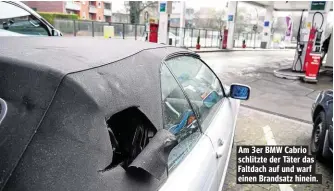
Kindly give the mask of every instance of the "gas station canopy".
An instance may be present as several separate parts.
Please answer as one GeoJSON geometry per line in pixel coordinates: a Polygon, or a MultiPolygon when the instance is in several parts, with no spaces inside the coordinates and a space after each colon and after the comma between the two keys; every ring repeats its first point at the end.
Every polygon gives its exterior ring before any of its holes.
{"type": "MultiPolygon", "coordinates": [[[[249,3],[257,6],[264,7],[270,6],[272,5],[274,9],[274,11],[297,11],[308,10],[310,3],[310,1],[249,1],[245,3],[249,3]]],[[[333,8],[333,4],[332,3],[330,9],[332,12],[333,8]]]]}

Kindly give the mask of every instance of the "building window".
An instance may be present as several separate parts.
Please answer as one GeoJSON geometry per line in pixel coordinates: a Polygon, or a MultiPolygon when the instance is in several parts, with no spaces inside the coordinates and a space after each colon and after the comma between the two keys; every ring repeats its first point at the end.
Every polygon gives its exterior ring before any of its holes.
{"type": "Polygon", "coordinates": [[[86,19],[86,13],[84,11],[82,17],[84,19],[86,19]]]}
{"type": "Polygon", "coordinates": [[[70,10],[66,9],[68,10],[66,10],[67,14],[76,14],[74,11],[70,10]]]}
{"type": "Polygon", "coordinates": [[[111,22],[111,16],[104,16],[105,21],[107,22],[111,22]]]}
{"type": "Polygon", "coordinates": [[[111,3],[104,3],[104,9],[106,9],[110,10],[111,8],[111,3]]]}
{"type": "Polygon", "coordinates": [[[95,6],[96,5],[94,1],[89,1],[89,5],[91,6],[95,6]]]}
{"type": "Polygon", "coordinates": [[[101,17],[99,15],[98,20],[101,21],[101,17]]]}
{"type": "Polygon", "coordinates": [[[98,2],[98,8],[101,8],[101,2],[98,2]]]}

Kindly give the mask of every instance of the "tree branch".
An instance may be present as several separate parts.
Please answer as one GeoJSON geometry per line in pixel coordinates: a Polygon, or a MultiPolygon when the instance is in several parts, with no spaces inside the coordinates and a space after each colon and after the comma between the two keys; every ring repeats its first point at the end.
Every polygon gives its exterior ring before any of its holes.
{"type": "Polygon", "coordinates": [[[156,6],[158,2],[156,1],[152,1],[154,2],[149,2],[145,4],[142,3],[142,7],[137,11],[140,13],[146,8],[151,7],[156,7],[156,6]]]}

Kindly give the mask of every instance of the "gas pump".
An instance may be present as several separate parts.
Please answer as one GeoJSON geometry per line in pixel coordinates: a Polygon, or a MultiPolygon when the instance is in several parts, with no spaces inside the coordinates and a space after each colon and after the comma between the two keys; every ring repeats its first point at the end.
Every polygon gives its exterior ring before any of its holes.
{"type": "Polygon", "coordinates": [[[157,43],[158,41],[158,31],[159,25],[154,23],[150,23],[149,26],[149,42],[152,42],[157,43]]]}
{"type": "Polygon", "coordinates": [[[301,29],[302,25],[303,17],[304,10],[302,10],[302,12],[299,25],[297,36],[297,45],[296,49],[295,58],[292,67],[292,71],[297,72],[303,72],[303,66],[305,55],[303,54],[305,45],[305,42],[302,41],[301,36],[301,29]]]}
{"type": "Polygon", "coordinates": [[[222,44],[222,48],[225,49],[227,48],[227,43],[228,35],[228,31],[229,30],[225,29],[223,31],[223,35],[222,42],[223,40],[222,44]]]}
{"type": "Polygon", "coordinates": [[[321,43],[322,32],[323,34],[322,26],[324,21],[324,17],[322,13],[320,12],[315,12],[313,16],[312,22],[312,26],[310,31],[309,38],[307,45],[306,55],[305,60],[304,67],[305,75],[304,80],[306,81],[310,81],[315,82],[317,81],[317,77],[320,67],[320,62],[322,54],[321,52],[321,48],[322,42],[321,43]],[[319,25],[318,27],[314,21],[314,19],[316,15],[320,15],[322,18],[320,27],[319,25]]]}
{"type": "Polygon", "coordinates": [[[303,11],[300,20],[299,27],[297,35],[297,43],[294,60],[291,68],[282,68],[274,71],[274,75],[281,78],[292,79],[302,79],[307,82],[317,82],[317,78],[320,70],[322,53],[322,42],[323,34],[326,29],[322,27],[325,25],[327,16],[330,9],[331,2],[325,1],[311,1],[309,5],[308,15],[304,25],[303,22],[303,11]]]}
{"type": "Polygon", "coordinates": [[[297,37],[297,44],[295,56],[294,61],[292,67],[293,72],[305,73],[304,79],[305,81],[316,82],[319,69],[320,65],[321,53],[321,46],[322,44],[321,39],[323,31],[322,28],[324,20],[324,15],[320,12],[316,12],[313,14],[311,30],[305,34],[308,34],[308,42],[304,37],[306,29],[301,30],[302,24],[303,15],[304,9],[303,11],[300,20],[298,32],[297,37]],[[321,24],[318,26],[314,19],[317,15],[321,16],[321,24]]]}

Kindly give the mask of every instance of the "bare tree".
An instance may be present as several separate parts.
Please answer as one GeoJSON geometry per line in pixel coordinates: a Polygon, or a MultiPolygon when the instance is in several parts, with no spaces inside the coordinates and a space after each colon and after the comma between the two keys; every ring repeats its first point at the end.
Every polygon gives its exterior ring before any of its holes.
{"type": "Polygon", "coordinates": [[[207,12],[205,12],[201,13],[201,11],[197,11],[194,15],[194,22],[196,27],[199,28],[205,28],[212,29],[221,30],[224,24],[225,10],[217,11],[213,8],[207,12]]]}
{"type": "Polygon", "coordinates": [[[251,15],[247,13],[245,8],[243,7],[241,7],[237,9],[237,12],[235,21],[236,23],[235,28],[235,32],[238,33],[246,32],[248,28],[249,22],[251,18],[251,15]]]}
{"type": "Polygon", "coordinates": [[[221,30],[222,30],[223,26],[225,25],[224,18],[225,16],[226,18],[226,12],[223,10],[219,10],[221,11],[217,11],[215,15],[215,19],[217,24],[218,29],[221,30]]]}
{"type": "Polygon", "coordinates": [[[146,2],[140,1],[129,1],[127,10],[128,8],[130,15],[130,21],[132,24],[136,24],[140,22],[140,15],[144,9],[151,7],[152,8],[158,8],[158,2],[156,1],[144,1],[146,2]]]}
{"type": "Polygon", "coordinates": [[[275,18],[272,24],[272,27],[271,32],[274,33],[280,33],[284,34],[286,30],[287,26],[286,28],[286,20],[285,22],[286,18],[284,17],[277,17],[279,18],[275,18]]]}

